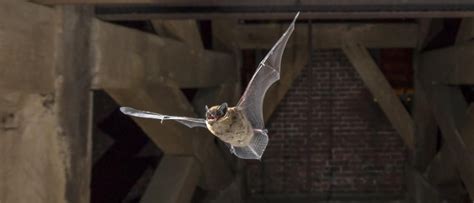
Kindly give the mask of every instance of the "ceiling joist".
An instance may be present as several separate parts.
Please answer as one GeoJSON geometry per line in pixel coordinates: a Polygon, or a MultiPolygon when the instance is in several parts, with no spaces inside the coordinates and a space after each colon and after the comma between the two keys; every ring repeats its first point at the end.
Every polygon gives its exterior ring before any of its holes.
{"type": "Polygon", "coordinates": [[[128,88],[136,86],[140,84],[144,81],[148,83],[170,83],[182,88],[196,88],[217,86],[225,82],[238,80],[235,67],[233,62],[234,58],[228,54],[202,49],[196,49],[189,45],[179,41],[154,35],[104,22],[99,20],[94,20],[93,31],[93,38],[96,44],[95,49],[97,65],[96,66],[94,82],[93,86],[97,89],[106,88],[128,88]]]}

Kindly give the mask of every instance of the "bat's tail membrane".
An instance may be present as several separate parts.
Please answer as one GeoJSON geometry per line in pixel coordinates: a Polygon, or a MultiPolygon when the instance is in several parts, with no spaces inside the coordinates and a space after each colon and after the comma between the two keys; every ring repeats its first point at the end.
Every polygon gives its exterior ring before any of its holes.
{"type": "Polygon", "coordinates": [[[268,138],[267,131],[265,130],[254,130],[254,135],[248,146],[242,147],[238,147],[234,146],[234,154],[238,157],[242,159],[255,159],[260,160],[265,150],[268,143],[268,138]]]}

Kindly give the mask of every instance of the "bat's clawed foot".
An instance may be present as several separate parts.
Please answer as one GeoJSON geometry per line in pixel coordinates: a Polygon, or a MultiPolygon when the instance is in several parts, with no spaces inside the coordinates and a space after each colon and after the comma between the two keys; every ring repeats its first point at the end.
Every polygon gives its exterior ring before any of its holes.
{"type": "Polygon", "coordinates": [[[235,150],[234,146],[230,145],[230,150],[231,154],[235,154],[235,150]]]}

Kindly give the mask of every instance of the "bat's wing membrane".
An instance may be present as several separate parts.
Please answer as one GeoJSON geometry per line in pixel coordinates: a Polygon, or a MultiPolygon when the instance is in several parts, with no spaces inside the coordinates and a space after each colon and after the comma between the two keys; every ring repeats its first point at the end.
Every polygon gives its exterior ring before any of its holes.
{"type": "Polygon", "coordinates": [[[260,159],[268,143],[268,137],[265,129],[264,129],[263,106],[263,102],[266,92],[272,84],[280,79],[280,69],[283,53],[287,43],[294,29],[296,20],[299,14],[299,11],[290,25],[285,32],[271,49],[265,57],[260,63],[255,73],[249,83],[245,91],[237,105],[238,108],[242,110],[251,124],[255,131],[254,136],[249,145],[245,147],[234,147],[234,153],[237,157],[245,159],[260,159]]]}
{"type": "Polygon", "coordinates": [[[238,157],[242,159],[261,159],[262,156],[268,143],[268,136],[266,131],[255,131],[255,133],[251,141],[248,145],[244,147],[240,147],[234,146],[233,149],[233,153],[238,157]]]}
{"type": "Polygon", "coordinates": [[[122,107],[121,106],[120,111],[127,115],[137,117],[155,119],[161,120],[162,122],[165,120],[173,120],[182,124],[185,125],[190,128],[199,127],[207,128],[205,121],[205,119],[195,118],[186,117],[174,116],[170,116],[152,112],[137,110],[133,108],[127,107],[122,107]]]}
{"type": "Polygon", "coordinates": [[[267,91],[272,84],[280,79],[280,69],[282,56],[288,40],[292,33],[293,32],[296,19],[299,13],[298,13],[286,31],[276,43],[260,63],[255,73],[249,83],[237,106],[244,111],[245,114],[255,129],[264,129],[264,124],[262,106],[266,91],[267,91]]]}

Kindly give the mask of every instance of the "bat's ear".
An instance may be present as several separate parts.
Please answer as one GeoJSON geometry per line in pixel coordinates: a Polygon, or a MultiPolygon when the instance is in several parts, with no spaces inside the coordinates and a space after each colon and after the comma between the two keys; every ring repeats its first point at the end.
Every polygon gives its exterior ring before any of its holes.
{"type": "Polygon", "coordinates": [[[228,104],[225,102],[221,104],[219,109],[222,110],[227,109],[228,108],[228,104]]]}
{"type": "Polygon", "coordinates": [[[205,107],[206,112],[210,111],[209,110],[208,106],[206,104],[205,107]]]}

